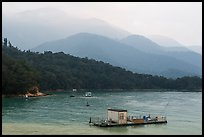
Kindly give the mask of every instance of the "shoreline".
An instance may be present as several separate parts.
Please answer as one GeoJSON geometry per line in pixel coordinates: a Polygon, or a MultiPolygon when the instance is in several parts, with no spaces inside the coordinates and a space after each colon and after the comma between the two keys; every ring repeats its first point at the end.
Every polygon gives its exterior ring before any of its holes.
{"type": "Polygon", "coordinates": [[[41,93],[43,92],[36,92],[38,93],[33,93],[19,94],[7,94],[9,95],[2,94],[2,98],[9,97],[36,97],[47,96],[51,94],[41,93]]]}
{"type": "Polygon", "coordinates": [[[41,92],[38,92],[36,93],[31,94],[33,93],[27,93],[21,96],[30,97],[36,97],[45,96],[49,95],[41,92]]]}

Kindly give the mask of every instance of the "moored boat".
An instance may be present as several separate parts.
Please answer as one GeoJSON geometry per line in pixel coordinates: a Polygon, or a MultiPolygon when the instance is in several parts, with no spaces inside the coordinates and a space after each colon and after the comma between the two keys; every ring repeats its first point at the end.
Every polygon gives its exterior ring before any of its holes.
{"type": "Polygon", "coordinates": [[[92,95],[92,93],[90,92],[86,92],[85,95],[85,97],[91,97],[92,95]]]}
{"type": "Polygon", "coordinates": [[[127,110],[117,109],[108,109],[108,117],[105,119],[100,120],[98,117],[98,119],[94,119],[90,117],[90,121],[89,122],[91,125],[103,127],[123,126],[143,125],[148,124],[156,124],[167,123],[166,117],[164,116],[159,116],[151,117],[150,115],[146,116],[146,115],[142,117],[140,116],[128,116],[127,110]]]}

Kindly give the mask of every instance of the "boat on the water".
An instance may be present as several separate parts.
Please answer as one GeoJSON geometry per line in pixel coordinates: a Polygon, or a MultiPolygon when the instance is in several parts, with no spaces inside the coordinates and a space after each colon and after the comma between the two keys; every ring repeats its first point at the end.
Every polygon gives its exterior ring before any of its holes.
{"type": "Polygon", "coordinates": [[[91,97],[92,95],[92,93],[90,92],[86,92],[85,95],[85,97],[91,97]]]}
{"type": "Polygon", "coordinates": [[[143,116],[128,116],[127,110],[117,109],[108,109],[108,115],[107,119],[103,119],[101,120],[98,118],[94,119],[90,117],[90,122],[89,120],[90,125],[92,125],[102,127],[106,127],[123,126],[128,126],[139,125],[152,124],[156,124],[167,123],[166,117],[164,116],[159,116],[151,117],[149,114],[148,116],[146,115],[142,117],[143,116]]]}
{"type": "Polygon", "coordinates": [[[72,89],[72,91],[76,92],[78,90],[76,89],[72,89]]]}

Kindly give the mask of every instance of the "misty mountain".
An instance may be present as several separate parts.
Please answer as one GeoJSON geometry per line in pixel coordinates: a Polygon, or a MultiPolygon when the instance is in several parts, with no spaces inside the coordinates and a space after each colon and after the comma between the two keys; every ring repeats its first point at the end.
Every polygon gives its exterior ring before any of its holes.
{"type": "Polygon", "coordinates": [[[175,39],[167,37],[168,36],[156,35],[149,35],[146,37],[150,39],[159,45],[163,46],[164,47],[184,47],[184,45],[175,40],[175,39]]]}
{"type": "Polygon", "coordinates": [[[163,47],[162,47],[149,39],[141,35],[129,35],[129,36],[124,38],[121,40],[119,41],[121,42],[129,45],[137,49],[147,53],[159,53],[163,52],[163,47]]]}
{"type": "MultiPolygon", "coordinates": [[[[149,53],[143,51],[142,48],[138,49],[134,47],[116,40],[103,36],[94,34],[86,33],[80,33],[67,37],[67,38],[49,42],[44,43],[31,50],[35,51],[42,52],[46,51],[59,52],[63,51],[65,53],[80,57],[86,57],[112,64],[112,65],[121,67],[131,71],[139,73],[143,73],[157,75],[161,75],[171,77],[179,77],[189,75],[201,75],[201,68],[195,65],[185,62],[184,61],[170,56],[159,54],[149,53]],[[168,72],[172,72],[171,70],[177,71],[180,73],[168,74],[168,72]]],[[[154,45],[160,50],[158,45],[154,45]]],[[[146,43],[151,42],[152,41],[146,41],[146,43]]]]}
{"type": "Polygon", "coordinates": [[[137,35],[131,35],[127,37],[120,41],[131,46],[139,50],[141,50],[145,52],[150,53],[162,55],[168,56],[176,59],[181,60],[187,63],[191,64],[200,68],[201,70],[202,66],[202,57],[201,55],[190,50],[184,47],[164,47],[159,45],[147,38],[143,36],[137,35]]]}
{"type": "Polygon", "coordinates": [[[71,16],[60,10],[52,8],[40,8],[42,9],[24,11],[17,14],[15,16],[9,17],[3,14],[2,17],[2,36],[7,37],[11,40],[13,44],[19,47],[20,49],[25,50],[30,49],[40,44],[45,42],[59,39],[71,35],[82,32],[87,32],[107,36],[114,39],[119,39],[126,36],[130,35],[130,33],[117,27],[110,24],[102,20],[95,18],[87,19],[83,19],[71,16]]]}
{"type": "Polygon", "coordinates": [[[164,36],[160,35],[148,35],[147,37],[158,44],[159,45],[163,47],[167,47],[169,48],[165,48],[169,51],[190,51],[188,50],[201,54],[202,56],[202,46],[200,45],[192,45],[190,46],[184,45],[180,43],[174,39],[164,36]]]}
{"type": "Polygon", "coordinates": [[[188,46],[187,48],[202,55],[202,46],[198,45],[190,45],[192,46],[188,46]]]}

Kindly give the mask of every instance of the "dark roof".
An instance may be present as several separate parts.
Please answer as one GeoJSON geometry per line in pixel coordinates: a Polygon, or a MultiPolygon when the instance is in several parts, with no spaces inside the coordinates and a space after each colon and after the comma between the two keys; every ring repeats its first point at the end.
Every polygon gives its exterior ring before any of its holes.
{"type": "Polygon", "coordinates": [[[127,110],[119,109],[107,109],[111,111],[123,112],[127,112],[127,110]]]}

